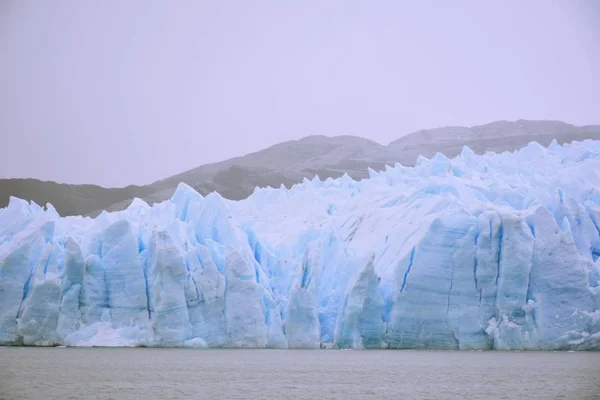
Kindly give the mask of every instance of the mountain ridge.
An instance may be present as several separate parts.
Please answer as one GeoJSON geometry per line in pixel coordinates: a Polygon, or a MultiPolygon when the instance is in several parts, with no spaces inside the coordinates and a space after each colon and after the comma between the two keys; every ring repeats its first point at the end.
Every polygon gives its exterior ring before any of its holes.
{"type": "Polygon", "coordinates": [[[11,196],[22,198],[41,204],[52,203],[61,215],[85,215],[94,216],[103,210],[114,211],[126,208],[134,198],[140,198],[150,204],[168,199],[179,183],[184,182],[202,194],[207,194],[213,191],[219,192],[223,197],[235,200],[243,199],[252,193],[256,186],[287,187],[317,175],[323,179],[330,177],[335,178],[347,173],[354,179],[368,178],[368,169],[381,170],[397,162],[409,166],[414,165],[419,155],[428,158],[439,152],[449,157],[458,156],[464,145],[469,146],[475,153],[513,151],[534,140],[546,147],[554,138],[559,144],[588,139],[600,139],[600,125],[589,125],[577,126],[560,121],[519,119],[515,121],[497,121],[472,127],[452,126],[419,130],[383,145],[371,139],[348,135],[335,136],[313,135],[272,145],[262,150],[229,159],[203,165],[143,186],[131,185],[120,188],[107,188],[97,185],[75,185],[27,178],[0,179],[0,208],[6,206],[11,196]]]}

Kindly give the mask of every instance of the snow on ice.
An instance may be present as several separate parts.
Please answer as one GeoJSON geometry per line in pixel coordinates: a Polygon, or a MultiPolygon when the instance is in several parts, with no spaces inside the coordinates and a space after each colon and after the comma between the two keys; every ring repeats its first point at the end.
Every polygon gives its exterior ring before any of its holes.
{"type": "Polygon", "coordinates": [[[181,183],[171,199],[151,207],[137,198],[128,209],[91,218],[59,216],[50,204],[44,207],[15,198],[0,213],[0,344],[95,346],[136,346],[322,348],[555,349],[600,349],[600,142],[586,141],[560,146],[553,142],[547,149],[533,143],[514,153],[477,155],[467,148],[453,160],[439,154],[430,159],[420,158],[414,169],[396,165],[358,182],[348,178],[306,181],[290,189],[258,188],[246,201],[229,201],[214,193],[204,197],[181,183]]]}

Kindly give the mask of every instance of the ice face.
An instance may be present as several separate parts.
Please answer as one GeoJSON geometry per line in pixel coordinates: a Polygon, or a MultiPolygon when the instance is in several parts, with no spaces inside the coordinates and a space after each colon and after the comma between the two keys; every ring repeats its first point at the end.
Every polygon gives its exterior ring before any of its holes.
{"type": "Polygon", "coordinates": [[[138,199],[122,212],[104,213],[94,219],[79,217],[61,218],[50,205],[43,207],[14,198],[0,213],[0,344],[96,346],[168,346],[197,347],[521,349],[600,349],[600,142],[588,141],[562,146],[553,143],[546,149],[534,143],[514,153],[476,155],[467,148],[453,160],[438,154],[430,160],[421,157],[414,169],[397,165],[382,172],[369,171],[370,178],[357,182],[345,175],[339,179],[307,180],[291,189],[257,189],[246,201],[228,201],[213,193],[204,197],[182,183],[170,200],[150,206],[138,199]]]}

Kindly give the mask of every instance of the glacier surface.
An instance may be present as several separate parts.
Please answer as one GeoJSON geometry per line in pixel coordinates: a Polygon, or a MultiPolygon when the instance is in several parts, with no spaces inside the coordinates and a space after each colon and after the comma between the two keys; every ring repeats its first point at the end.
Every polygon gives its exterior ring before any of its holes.
{"type": "Polygon", "coordinates": [[[0,345],[240,347],[309,348],[560,349],[600,349],[600,141],[586,141],[560,146],[553,142],[547,149],[534,143],[514,153],[476,155],[467,148],[453,160],[438,154],[431,159],[420,158],[415,168],[396,165],[359,182],[348,178],[306,181],[290,189],[259,188],[244,201],[228,201],[214,193],[204,197],[182,183],[170,200],[151,206],[136,199],[127,210],[90,217],[60,217],[50,204],[44,207],[15,198],[0,213],[0,345]]]}

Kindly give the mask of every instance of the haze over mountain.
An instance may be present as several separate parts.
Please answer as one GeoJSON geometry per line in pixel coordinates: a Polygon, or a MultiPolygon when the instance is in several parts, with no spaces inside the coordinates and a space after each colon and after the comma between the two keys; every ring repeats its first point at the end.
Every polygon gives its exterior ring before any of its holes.
{"type": "Polygon", "coordinates": [[[236,200],[245,198],[257,187],[278,187],[283,184],[288,187],[303,180],[317,175],[322,179],[339,177],[346,173],[356,180],[368,177],[368,169],[380,170],[397,162],[407,166],[413,166],[419,156],[430,157],[439,152],[449,157],[455,157],[465,145],[477,153],[513,151],[534,140],[545,147],[555,138],[559,144],[588,139],[600,139],[600,125],[577,126],[558,121],[542,121],[519,120],[515,121],[497,121],[485,125],[469,127],[445,127],[418,131],[396,140],[385,146],[368,139],[352,136],[309,136],[302,139],[281,143],[258,152],[215,163],[203,165],[145,186],[129,186],[122,188],[105,188],[94,185],[73,185],[29,179],[0,179],[0,207],[6,207],[11,196],[30,200],[42,205],[52,203],[61,215],[85,215],[94,216],[103,210],[115,211],[126,208],[135,197],[140,198],[151,204],[169,198],[179,183],[183,182],[193,187],[202,194],[216,191],[226,198],[236,200]]]}

